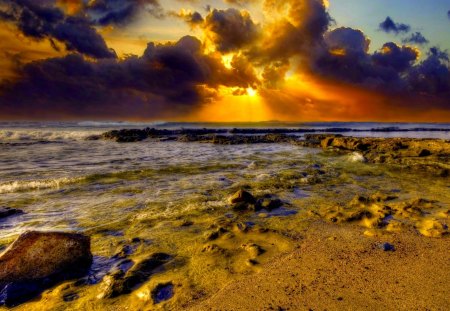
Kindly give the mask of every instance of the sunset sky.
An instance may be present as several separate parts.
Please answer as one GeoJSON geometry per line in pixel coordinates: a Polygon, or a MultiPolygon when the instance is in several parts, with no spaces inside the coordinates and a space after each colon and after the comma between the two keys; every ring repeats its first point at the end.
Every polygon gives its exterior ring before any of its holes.
{"type": "Polygon", "coordinates": [[[450,122],[450,0],[327,0],[209,0],[0,0],[0,119],[39,119],[46,120],[73,119],[213,121],[409,121],[450,122]]]}

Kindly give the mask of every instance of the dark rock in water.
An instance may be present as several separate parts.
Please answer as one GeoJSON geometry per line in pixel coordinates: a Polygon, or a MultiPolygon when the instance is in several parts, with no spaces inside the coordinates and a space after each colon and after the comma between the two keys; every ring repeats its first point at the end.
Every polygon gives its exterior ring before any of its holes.
{"type": "Polygon", "coordinates": [[[5,207],[0,207],[0,219],[4,218],[14,215],[24,214],[22,213],[25,213],[21,210],[13,208],[5,207]]]}
{"type": "Polygon", "coordinates": [[[256,200],[254,196],[250,193],[244,190],[238,190],[234,195],[230,197],[229,202],[234,205],[232,207],[234,211],[254,211],[257,209],[256,206],[256,200]]]}
{"type": "Polygon", "coordinates": [[[263,199],[259,199],[257,205],[257,210],[266,209],[264,210],[271,211],[280,207],[283,206],[283,202],[279,199],[275,198],[261,198],[263,199]]]}
{"type": "Polygon", "coordinates": [[[384,243],[380,245],[380,247],[382,250],[388,252],[386,251],[391,251],[391,252],[395,251],[395,246],[389,243],[384,243]]]}
{"type": "Polygon", "coordinates": [[[431,155],[431,152],[429,150],[425,149],[424,149],[420,151],[419,156],[420,157],[426,157],[431,155]]]}
{"type": "Polygon", "coordinates": [[[104,139],[114,140],[114,141],[122,143],[138,142],[147,139],[149,136],[146,130],[130,129],[124,129],[122,130],[114,130],[103,134],[102,137],[104,139]]]}
{"type": "Polygon", "coordinates": [[[233,210],[237,212],[254,211],[257,209],[255,204],[252,204],[244,202],[241,202],[234,204],[232,207],[233,210]]]}
{"type": "Polygon", "coordinates": [[[92,255],[90,249],[90,238],[80,234],[56,232],[37,232],[31,231],[23,234],[0,255],[0,304],[4,304],[8,306],[13,306],[21,303],[39,295],[42,291],[64,280],[76,278],[80,277],[86,274],[92,262],[92,255]]]}
{"type": "Polygon", "coordinates": [[[257,201],[256,200],[252,194],[244,190],[239,190],[229,199],[230,203],[234,204],[239,203],[246,203],[253,204],[257,201]]]}
{"type": "Polygon", "coordinates": [[[99,298],[113,298],[121,295],[130,293],[140,285],[148,280],[152,274],[156,273],[158,269],[162,268],[162,266],[171,260],[173,256],[163,253],[154,253],[148,258],[134,265],[130,270],[126,271],[120,268],[112,272],[104,278],[103,284],[99,298]]]}
{"type": "Polygon", "coordinates": [[[174,293],[174,287],[172,283],[166,283],[162,284],[158,284],[152,291],[152,298],[155,304],[157,304],[161,302],[166,301],[173,297],[174,293]]]}

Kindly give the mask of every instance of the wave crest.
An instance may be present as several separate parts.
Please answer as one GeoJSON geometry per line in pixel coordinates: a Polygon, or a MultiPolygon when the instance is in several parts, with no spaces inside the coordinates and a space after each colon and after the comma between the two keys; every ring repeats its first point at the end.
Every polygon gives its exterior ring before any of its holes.
{"type": "Polygon", "coordinates": [[[52,189],[58,189],[65,185],[77,183],[81,181],[85,180],[85,177],[74,177],[72,178],[66,177],[62,178],[45,180],[18,181],[13,181],[0,184],[0,194],[29,191],[33,190],[52,189]]]}

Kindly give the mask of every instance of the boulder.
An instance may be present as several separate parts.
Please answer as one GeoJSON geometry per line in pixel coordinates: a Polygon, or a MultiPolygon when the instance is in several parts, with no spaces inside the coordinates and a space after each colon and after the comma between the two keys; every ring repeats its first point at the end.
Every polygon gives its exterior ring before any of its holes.
{"type": "Polygon", "coordinates": [[[0,305],[4,304],[8,306],[13,306],[39,295],[42,291],[64,280],[80,277],[86,274],[92,262],[92,255],[90,249],[90,238],[81,234],[57,232],[42,232],[30,231],[23,234],[4,251],[0,256],[0,305]]]}
{"type": "Polygon", "coordinates": [[[0,255],[0,283],[4,283],[45,278],[65,271],[69,272],[88,268],[92,262],[92,255],[90,249],[90,238],[80,234],[57,232],[43,232],[29,231],[19,236],[17,240],[0,255]]]}

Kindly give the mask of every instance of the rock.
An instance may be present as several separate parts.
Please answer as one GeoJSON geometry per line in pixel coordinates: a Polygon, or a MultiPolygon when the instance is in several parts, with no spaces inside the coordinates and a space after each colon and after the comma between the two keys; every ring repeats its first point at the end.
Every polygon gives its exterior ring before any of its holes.
{"type": "Polygon", "coordinates": [[[422,149],[419,154],[418,156],[421,157],[426,157],[431,155],[431,152],[430,151],[426,149],[422,149]]]}
{"type": "Polygon", "coordinates": [[[416,226],[417,230],[423,235],[427,237],[438,238],[449,234],[448,226],[444,223],[439,220],[430,218],[432,219],[425,218],[417,223],[416,226]]]}
{"type": "Polygon", "coordinates": [[[262,247],[254,243],[248,243],[250,244],[245,244],[241,245],[241,248],[245,250],[249,253],[252,258],[255,258],[266,252],[262,247]]]}
{"type": "Polygon", "coordinates": [[[229,230],[223,227],[219,227],[218,229],[208,233],[205,236],[206,241],[213,241],[217,239],[223,235],[224,234],[229,232],[229,230]]]}
{"type": "Polygon", "coordinates": [[[57,232],[42,232],[30,231],[21,235],[0,257],[0,283],[4,283],[40,279],[48,277],[65,271],[70,272],[77,270],[85,270],[92,264],[92,255],[90,249],[90,238],[80,234],[57,232]]]}
{"type": "Polygon", "coordinates": [[[256,209],[257,211],[263,209],[268,210],[266,211],[271,211],[280,207],[284,204],[283,203],[280,199],[274,198],[261,198],[263,199],[259,199],[257,205],[256,209]]]}
{"type": "Polygon", "coordinates": [[[202,253],[212,253],[225,254],[226,252],[227,251],[216,244],[208,244],[204,246],[202,250],[202,253]]]}
{"type": "Polygon", "coordinates": [[[174,294],[174,288],[173,284],[171,282],[167,283],[159,284],[151,291],[153,301],[156,305],[157,304],[161,302],[166,301],[172,298],[174,294]]]}
{"type": "Polygon", "coordinates": [[[382,243],[380,246],[380,248],[384,251],[388,252],[388,251],[392,252],[395,251],[395,246],[389,243],[382,243]]]}
{"type": "Polygon", "coordinates": [[[324,139],[321,142],[321,147],[325,149],[331,146],[334,140],[334,137],[328,137],[324,139]]]}
{"type": "Polygon", "coordinates": [[[189,220],[183,220],[180,225],[180,227],[189,227],[195,224],[193,223],[195,222],[193,222],[189,220]]]}
{"type": "Polygon", "coordinates": [[[25,213],[22,210],[18,209],[17,209],[6,207],[0,207],[0,219],[8,217],[13,215],[17,215],[25,213]]]}
{"type": "Polygon", "coordinates": [[[101,298],[113,298],[121,295],[130,293],[135,289],[148,280],[152,274],[156,273],[158,269],[162,268],[162,266],[172,260],[172,256],[164,253],[154,253],[149,257],[134,265],[130,270],[126,271],[119,269],[108,274],[104,279],[101,288],[101,293],[96,297],[101,298]]]}
{"type": "Polygon", "coordinates": [[[242,203],[254,204],[256,201],[253,195],[250,193],[244,190],[238,190],[234,195],[229,198],[229,200],[231,204],[242,203]]]}
{"type": "Polygon", "coordinates": [[[23,234],[0,255],[0,304],[4,304],[8,306],[14,306],[30,299],[38,295],[44,290],[64,280],[80,277],[86,274],[92,262],[92,255],[90,249],[90,238],[81,234],[57,232],[41,232],[31,231],[23,234]]]}

